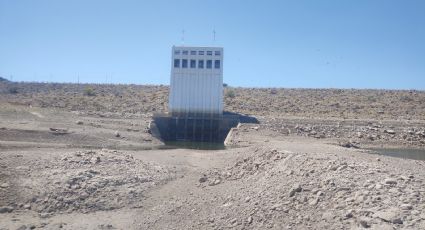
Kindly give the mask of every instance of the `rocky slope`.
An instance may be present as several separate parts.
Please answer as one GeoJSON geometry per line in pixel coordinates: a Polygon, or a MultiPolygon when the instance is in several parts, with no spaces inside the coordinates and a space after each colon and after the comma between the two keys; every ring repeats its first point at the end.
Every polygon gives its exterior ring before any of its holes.
{"type": "Polygon", "coordinates": [[[10,169],[1,172],[0,178],[7,181],[2,186],[2,190],[15,191],[14,195],[0,193],[5,196],[0,202],[3,212],[30,210],[36,211],[44,218],[56,214],[78,212],[86,213],[102,210],[112,210],[125,207],[134,208],[144,197],[144,192],[152,187],[160,185],[174,178],[174,172],[165,167],[134,159],[132,155],[114,150],[88,150],[62,153],[48,160],[36,159],[32,156],[19,154],[18,155],[2,154],[2,166],[10,169]],[[15,157],[22,158],[20,164],[15,161],[15,157]]]}
{"type": "MultiPolygon", "coordinates": [[[[425,92],[413,90],[377,90],[367,89],[363,90],[349,89],[294,89],[278,88],[274,89],[266,88],[234,88],[226,87],[225,92],[225,109],[229,111],[260,116],[288,117],[353,119],[398,120],[425,120],[425,92]]],[[[31,83],[16,83],[0,82],[0,92],[3,100],[13,103],[43,107],[50,107],[61,108],[71,111],[80,111],[90,113],[98,113],[107,116],[139,116],[143,113],[163,112],[167,110],[168,96],[168,86],[130,85],[86,84],[31,83]]]]}
{"type": "Polygon", "coordinates": [[[407,228],[414,229],[421,229],[425,226],[423,210],[425,209],[423,198],[425,191],[422,187],[424,174],[421,168],[401,170],[386,166],[390,164],[394,164],[393,159],[382,159],[371,156],[366,156],[360,160],[358,156],[334,154],[293,152],[266,147],[256,147],[247,154],[240,154],[239,160],[225,169],[207,172],[201,177],[200,184],[205,190],[212,186],[219,186],[224,190],[228,187],[233,187],[233,192],[229,191],[229,196],[221,198],[214,203],[221,206],[214,217],[205,221],[205,225],[218,229],[229,227],[233,227],[237,229],[257,229],[261,228],[288,229],[320,228],[343,229],[355,227],[379,229],[407,228]]]}

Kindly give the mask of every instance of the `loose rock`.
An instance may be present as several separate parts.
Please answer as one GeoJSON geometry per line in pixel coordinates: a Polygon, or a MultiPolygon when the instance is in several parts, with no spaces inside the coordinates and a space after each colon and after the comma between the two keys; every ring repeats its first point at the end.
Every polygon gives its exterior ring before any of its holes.
{"type": "Polygon", "coordinates": [[[289,197],[293,197],[294,196],[296,192],[301,192],[302,190],[301,186],[299,185],[301,184],[297,184],[295,185],[294,185],[291,189],[289,193],[289,197]]]}
{"type": "Polygon", "coordinates": [[[400,215],[400,210],[396,208],[391,208],[389,209],[384,211],[380,211],[375,213],[374,216],[383,220],[387,222],[390,222],[396,224],[402,224],[403,222],[400,215]]]}
{"type": "Polygon", "coordinates": [[[203,183],[207,181],[207,177],[206,176],[202,176],[204,177],[199,178],[199,183],[203,183]]]}
{"type": "Polygon", "coordinates": [[[0,213],[6,213],[11,212],[15,209],[13,207],[9,206],[4,206],[0,207],[0,213]]]}
{"type": "Polygon", "coordinates": [[[0,183],[0,188],[8,188],[9,186],[9,184],[7,183],[2,183],[1,185],[0,183]]]}
{"type": "Polygon", "coordinates": [[[392,178],[388,178],[384,180],[384,183],[387,184],[392,185],[397,184],[397,181],[394,179],[392,178]]]}

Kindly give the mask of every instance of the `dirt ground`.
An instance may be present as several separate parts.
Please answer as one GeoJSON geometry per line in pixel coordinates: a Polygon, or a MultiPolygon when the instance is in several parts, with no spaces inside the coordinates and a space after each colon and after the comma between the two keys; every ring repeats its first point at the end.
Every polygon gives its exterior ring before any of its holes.
{"type": "Polygon", "coordinates": [[[163,143],[151,135],[148,128],[153,113],[166,111],[166,86],[135,86],[91,85],[96,95],[92,96],[85,95],[86,88],[71,84],[0,84],[0,209],[0,229],[288,229],[425,229],[425,162],[370,154],[366,147],[398,147],[424,149],[425,141],[424,92],[418,91],[341,90],[235,89],[235,98],[226,97],[226,106],[233,112],[246,113],[258,117],[260,124],[242,124],[233,130],[225,150],[163,149],[163,143]],[[17,91],[10,91],[11,87],[17,87],[17,91]],[[264,99],[260,103],[257,96],[264,99]]]}

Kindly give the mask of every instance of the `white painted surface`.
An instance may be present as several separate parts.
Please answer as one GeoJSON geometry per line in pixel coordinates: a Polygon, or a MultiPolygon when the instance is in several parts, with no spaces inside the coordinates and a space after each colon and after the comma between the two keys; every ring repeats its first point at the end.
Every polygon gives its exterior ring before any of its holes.
{"type": "Polygon", "coordinates": [[[195,47],[173,46],[172,50],[170,91],[169,100],[169,110],[171,113],[184,114],[206,114],[222,114],[223,110],[223,48],[217,47],[195,47]],[[184,59],[188,60],[188,64],[187,68],[182,68],[182,60],[184,59]],[[180,67],[174,67],[174,59],[180,59],[180,67]],[[196,60],[196,68],[191,68],[190,64],[190,60],[196,60]],[[204,60],[204,68],[200,69],[198,66],[200,60],[204,60]],[[212,69],[207,68],[207,60],[212,60],[212,69]],[[215,60],[219,60],[220,64],[220,68],[215,68],[215,60]],[[199,55],[199,51],[204,51],[204,55],[199,55]],[[211,51],[213,55],[207,55],[207,51],[211,51]],[[183,51],[187,51],[189,54],[183,54],[183,51]],[[220,55],[215,55],[216,51],[220,53],[220,55]],[[191,54],[191,51],[196,52],[196,54],[191,54]],[[176,54],[176,51],[180,51],[180,54],[176,54]]]}

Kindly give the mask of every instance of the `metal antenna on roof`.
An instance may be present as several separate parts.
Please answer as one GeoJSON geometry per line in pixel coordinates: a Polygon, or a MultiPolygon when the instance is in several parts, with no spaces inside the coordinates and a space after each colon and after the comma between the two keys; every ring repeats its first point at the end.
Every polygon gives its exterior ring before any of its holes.
{"type": "Polygon", "coordinates": [[[216,32],[214,28],[213,30],[213,44],[215,45],[216,36],[216,32]]]}
{"type": "Polygon", "coordinates": [[[182,39],[182,45],[184,46],[185,35],[185,31],[183,28],[182,32],[182,36],[181,41],[182,39]]]}

